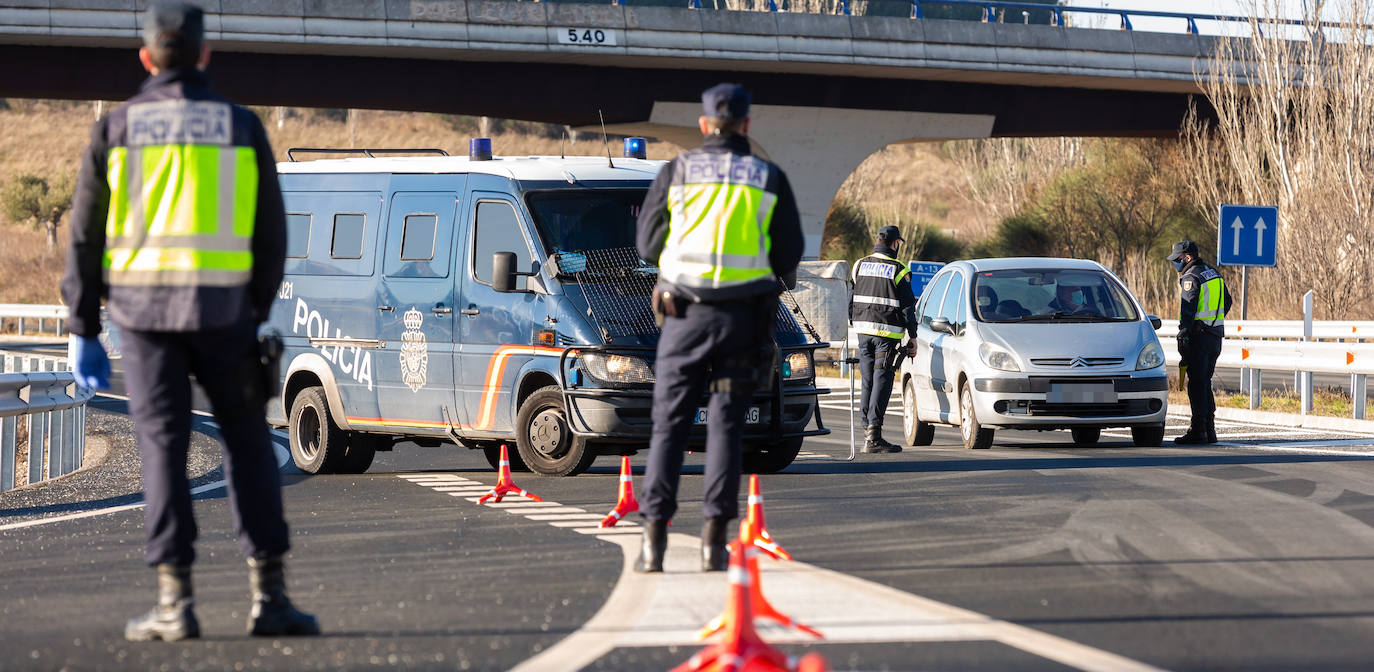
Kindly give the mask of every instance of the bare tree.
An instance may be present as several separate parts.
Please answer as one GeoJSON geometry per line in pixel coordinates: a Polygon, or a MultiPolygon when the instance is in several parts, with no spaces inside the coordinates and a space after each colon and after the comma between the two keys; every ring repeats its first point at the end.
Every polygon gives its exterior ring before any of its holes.
{"type": "MultiPolygon", "coordinates": [[[[1221,203],[1277,204],[1280,214],[1277,236],[1279,253],[1277,269],[1253,274],[1252,292],[1265,316],[1292,315],[1302,293],[1315,290],[1320,317],[1331,319],[1374,316],[1371,287],[1374,198],[1374,34],[1368,20],[1372,0],[1351,0],[1343,6],[1338,27],[1318,25],[1325,0],[1305,2],[1305,40],[1287,39],[1281,27],[1266,19],[1253,18],[1250,38],[1218,38],[1212,55],[1198,72],[1198,81],[1218,117],[1214,126],[1193,115],[1184,134],[1195,169],[1192,185],[1197,201],[1215,207],[1221,203]]],[[[1280,0],[1256,0],[1254,16],[1281,16],[1280,0]]]]}

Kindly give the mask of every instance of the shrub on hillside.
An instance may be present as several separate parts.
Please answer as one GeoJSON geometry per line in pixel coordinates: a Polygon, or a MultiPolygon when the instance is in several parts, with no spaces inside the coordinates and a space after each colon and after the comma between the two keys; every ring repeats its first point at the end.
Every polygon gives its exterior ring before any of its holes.
{"type": "Polygon", "coordinates": [[[30,174],[22,174],[15,177],[0,193],[0,205],[6,217],[15,223],[36,222],[46,229],[48,250],[56,250],[57,242],[56,230],[61,219],[71,205],[73,187],[69,178],[52,185],[44,178],[30,174]]]}

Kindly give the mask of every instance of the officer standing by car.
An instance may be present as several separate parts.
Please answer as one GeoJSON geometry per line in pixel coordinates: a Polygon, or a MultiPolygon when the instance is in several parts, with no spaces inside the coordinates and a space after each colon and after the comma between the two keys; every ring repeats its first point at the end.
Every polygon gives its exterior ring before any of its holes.
{"type": "Polygon", "coordinates": [[[917,324],[914,307],[916,303],[907,266],[896,258],[897,250],[904,240],[896,226],[885,226],[878,231],[872,254],[856,262],[852,276],[854,288],[849,310],[850,321],[858,336],[858,355],[862,380],[860,410],[865,434],[864,453],[895,453],[901,451],[901,447],[885,440],[881,434],[896,372],[896,359],[903,334],[907,334],[910,339],[905,349],[908,356],[914,355],[917,324]]]}
{"type": "Polygon", "coordinates": [[[1219,272],[1200,258],[1197,245],[1192,240],[1184,240],[1175,244],[1167,258],[1179,273],[1181,300],[1179,330],[1177,341],[1181,357],[1180,376],[1186,367],[1187,387],[1191,412],[1190,428],[1186,433],[1174,439],[1174,443],[1182,445],[1211,444],[1217,442],[1214,419],[1215,407],[1211,380],[1215,370],[1215,364],[1221,353],[1224,334],[1224,316],[1232,304],[1232,299],[1219,272]]]}
{"type": "Polygon", "coordinates": [[[71,243],[62,289],[70,314],[70,356],[79,384],[107,389],[110,364],[99,341],[101,298],[121,333],[125,381],[142,461],[148,563],[156,568],[160,596],[155,608],[125,625],[129,640],[176,640],[200,636],[192,598],[191,569],[197,532],[186,471],[191,425],[191,373],[207,394],[220,429],[227,490],[240,547],[249,561],[252,601],[247,624],[253,636],[319,634],[316,617],[295,609],[286,595],[282,557],[290,545],[283,515],[279,472],[263,411],[269,394],[255,326],[265,321],[283,275],[286,222],[272,152],[262,125],[253,113],[213,94],[202,71],[209,62],[202,9],[182,2],[157,2],[145,14],[140,60],[151,75],[138,94],[97,122],[82,160],[71,215],[71,243]]]}
{"type": "Polygon", "coordinates": [[[721,84],[702,92],[703,115],[698,119],[704,146],[681,154],[664,166],[648,191],[638,220],[637,247],[643,259],[659,264],[659,280],[653,302],[663,321],[656,357],[650,452],[641,494],[645,530],[636,572],[662,572],[668,523],[676,512],[681,466],[700,400],[709,389],[702,553],[703,571],[724,571],[728,561],[725,543],[729,521],[737,517],[745,416],[760,375],[771,376],[775,354],[773,335],[781,277],[793,276],[804,248],[800,220],[789,181],[777,165],[752,155],[748,139],[750,95],[738,84],[721,84]]]}

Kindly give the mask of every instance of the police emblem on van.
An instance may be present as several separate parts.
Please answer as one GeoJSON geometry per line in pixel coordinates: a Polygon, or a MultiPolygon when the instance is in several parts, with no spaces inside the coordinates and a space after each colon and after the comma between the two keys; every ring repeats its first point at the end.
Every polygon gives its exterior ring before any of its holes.
{"type": "Polygon", "coordinates": [[[401,337],[402,343],[399,357],[402,379],[415,393],[427,383],[427,365],[428,355],[426,338],[420,329],[423,321],[423,314],[413,307],[403,315],[403,321],[406,328],[401,337]]]}

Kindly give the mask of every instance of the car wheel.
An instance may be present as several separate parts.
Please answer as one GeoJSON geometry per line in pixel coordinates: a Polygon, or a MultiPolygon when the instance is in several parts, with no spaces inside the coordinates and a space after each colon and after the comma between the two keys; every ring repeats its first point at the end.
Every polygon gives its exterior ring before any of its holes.
{"type": "Polygon", "coordinates": [[[994,430],[983,428],[976,418],[973,401],[972,390],[966,381],[961,383],[960,392],[961,414],[961,421],[960,428],[964,446],[968,449],[988,449],[992,445],[994,430]]]}
{"type": "Polygon", "coordinates": [[[1134,445],[1138,447],[1158,447],[1162,445],[1165,432],[1165,424],[1161,424],[1145,426],[1137,426],[1131,428],[1132,437],[1134,445]]]}
{"type": "Polygon", "coordinates": [[[912,382],[909,380],[904,383],[903,390],[903,422],[904,438],[907,445],[912,446],[929,446],[933,441],[935,429],[933,424],[920,421],[917,416],[915,391],[912,382]]]}
{"type": "Polygon", "coordinates": [[[1097,444],[1100,438],[1101,429],[1094,427],[1078,427],[1070,429],[1073,442],[1078,445],[1092,445],[1097,444]]]}
{"type": "Polygon", "coordinates": [[[301,391],[293,401],[289,421],[289,445],[293,461],[302,471],[313,474],[335,473],[342,465],[347,448],[347,434],[332,419],[324,389],[319,386],[312,386],[301,391]]]}
{"type": "Polygon", "coordinates": [[[338,468],[336,473],[355,474],[365,473],[372,463],[377,451],[388,449],[392,437],[380,435],[355,432],[349,432],[347,440],[347,447],[342,461],[338,468]]]}
{"type": "MultiPolygon", "coordinates": [[[[482,445],[481,448],[487,461],[493,470],[499,470],[500,450],[500,443],[488,443],[482,445]]],[[[508,446],[508,458],[512,472],[530,472],[529,468],[523,461],[520,456],[518,449],[510,449],[508,446]]]]}
{"type": "Polygon", "coordinates": [[[778,473],[791,464],[799,453],[803,443],[803,437],[794,437],[770,444],[758,444],[751,446],[752,450],[747,450],[742,456],[743,473],[762,474],[778,473]]]}
{"type": "Polygon", "coordinates": [[[562,393],[559,387],[551,385],[537,390],[526,399],[519,409],[516,426],[517,434],[517,446],[521,459],[535,473],[547,476],[569,476],[584,472],[595,460],[596,454],[588,449],[586,441],[573,433],[568,423],[562,393]]]}

